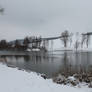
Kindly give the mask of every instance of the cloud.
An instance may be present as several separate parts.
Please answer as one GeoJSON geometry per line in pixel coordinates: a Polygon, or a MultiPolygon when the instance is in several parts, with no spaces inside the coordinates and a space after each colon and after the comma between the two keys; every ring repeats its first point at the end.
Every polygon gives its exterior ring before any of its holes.
{"type": "Polygon", "coordinates": [[[92,11],[92,0],[0,0],[0,4],[5,8],[5,12],[3,16],[0,16],[0,37],[2,38],[6,38],[10,40],[11,38],[11,40],[15,38],[21,38],[30,33],[30,35],[41,35],[45,37],[52,36],[57,36],[61,34],[61,32],[67,29],[72,32],[78,32],[76,31],[82,32],[91,31],[92,29],[92,11]],[[9,34],[13,33],[12,34],[12,35],[9,34]]]}

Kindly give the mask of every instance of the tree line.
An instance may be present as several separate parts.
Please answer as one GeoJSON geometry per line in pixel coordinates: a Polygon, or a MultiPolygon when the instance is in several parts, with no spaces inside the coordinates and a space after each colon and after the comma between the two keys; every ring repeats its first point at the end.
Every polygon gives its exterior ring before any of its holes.
{"type": "Polygon", "coordinates": [[[34,37],[26,37],[22,40],[17,40],[8,42],[5,40],[1,40],[0,43],[0,50],[27,50],[28,48],[33,49],[31,48],[36,48],[40,47],[41,41],[41,37],[37,37],[33,36],[34,37]],[[31,46],[28,45],[31,43],[31,46]]]}
{"type": "MultiPolygon", "coordinates": [[[[47,49],[43,47],[45,46],[42,47],[41,45],[42,41],[42,38],[40,37],[30,36],[32,37],[25,37],[25,38],[21,40],[17,40],[9,42],[8,42],[5,40],[1,40],[0,43],[0,50],[27,50],[28,48],[32,50],[32,49],[36,48],[43,49],[47,49]]],[[[85,44],[87,48],[89,47],[90,39],[90,35],[85,34],[81,34],[81,35],[77,32],[75,36],[75,39],[73,38],[74,34],[69,32],[70,31],[65,30],[65,31],[61,33],[61,40],[64,47],[67,48],[69,45],[70,47],[73,46],[76,50],[80,47],[83,48],[84,46],[85,44]]]]}
{"type": "Polygon", "coordinates": [[[73,46],[76,50],[80,47],[83,48],[84,46],[85,44],[88,49],[90,43],[91,37],[92,34],[87,34],[89,33],[85,34],[79,34],[77,31],[75,38],[76,39],[73,39],[73,35],[75,35],[73,33],[69,33],[69,31],[65,30],[65,31],[61,33],[61,40],[65,48],[67,48],[69,43],[70,43],[70,47],[72,45],[73,41],[74,40],[74,44],[73,45],[75,46],[73,46]]]}

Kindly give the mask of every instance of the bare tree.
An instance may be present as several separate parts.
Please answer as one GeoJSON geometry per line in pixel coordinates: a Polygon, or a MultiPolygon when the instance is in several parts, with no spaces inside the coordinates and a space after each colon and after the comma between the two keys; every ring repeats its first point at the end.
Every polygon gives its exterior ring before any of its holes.
{"type": "Polygon", "coordinates": [[[25,46],[28,46],[29,42],[29,38],[27,37],[25,37],[23,43],[25,46]]]}
{"type": "Polygon", "coordinates": [[[61,41],[63,42],[64,46],[64,47],[68,47],[67,46],[69,39],[70,35],[68,31],[66,29],[63,33],[62,31],[61,38],[62,36],[61,41]]]}
{"type": "Polygon", "coordinates": [[[87,47],[88,48],[90,41],[90,35],[87,35],[86,43],[87,47]]]}
{"type": "Polygon", "coordinates": [[[72,41],[73,33],[70,33],[69,39],[70,45],[71,47],[72,41]]]}
{"type": "Polygon", "coordinates": [[[7,49],[7,41],[5,40],[1,40],[0,43],[0,48],[3,49],[7,49]]]}
{"type": "Polygon", "coordinates": [[[79,47],[80,43],[77,39],[74,46],[76,50],[76,52],[79,47]]]}
{"type": "Polygon", "coordinates": [[[81,48],[83,48],[83,46],[86,41],[86,35],[82,35],[81,44],[81,48]]]}
{"type": "Polygon", "coordinates": [[[18,48],[20,47],[20,43],[19,40],[16,40],[15,43],[15,48],[19,49],[18,48]]]}
{"type": "Polygon", "coordinates": [[[88,48],[90,41],[90,35],[86,34],[85,34],[83,35],[82,36],[81,46],[82,48],[85,42],[87,47],[88,48]]]}
{"type": "Polygon", "coordinates": [[[74,47],[76,50],[77,52],[77,48],[78,49],[80,45],[80,40],[79,42],[80,38],[79,40],[80,35],[79,32],[76,32],[76,38],[75,42],[74,47]]]}

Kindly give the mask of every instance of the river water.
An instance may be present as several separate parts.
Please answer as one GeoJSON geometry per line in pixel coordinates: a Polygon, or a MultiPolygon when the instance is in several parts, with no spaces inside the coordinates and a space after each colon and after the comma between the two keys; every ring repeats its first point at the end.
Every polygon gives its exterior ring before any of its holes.
{"type": "Polygon", "coordinates": [[[66,51],[68,52],[64,51],[57,51],[55,52],[51,52],[47,53],[44,55],[37,55],[39,54],[31,55],[33,54],[29,55],[30,54],[24,55],[1,55],[0,57],[0,61],[7,65],[7,66],[12,67],[18,67],[19,69],[23,69],[29,71],[34,71],[34,72],[46,74],[47,77],[50,78],[57,75],[57,74],[61,74],[72,75],[72,74],[85,72],[86,73],[92,73],[92,52],[80,52],[66,51]]]}

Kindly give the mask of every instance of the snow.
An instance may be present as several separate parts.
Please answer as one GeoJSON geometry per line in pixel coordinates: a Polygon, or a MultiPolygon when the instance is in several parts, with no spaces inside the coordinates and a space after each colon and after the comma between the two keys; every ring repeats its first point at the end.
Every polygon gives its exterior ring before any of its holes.
{"type": "Polygon", "coordinates": [[[0,64],[0,92],[92,92],[92,89],[91,88],[83,87],[81,88],[68,86],[66,85],[61,85],[53,83],[52,79],[46,79],[46,80],[41,77],[41,76],[36,73],[32,72],[29,73],[25,71],[19,70],[15,68],[6,67],[5,65],[0,64]]]}
{"type": "Polygon", "coordinates": [[[73,81],[76,80],[74,77],[70,76],[69,78],[68,76],[68,79],[73,81]]]}
{"type": "MultiPolygon", "coordinates": [[[[52,51],[71,51],[76,52],[76,49],[72,47],[66,47],[68,48],[62,47],[60,48],[55,49],[52,51]]],[[[83,48],[79,47],[77,50],[77,52],[92,52],[92,48],[88,48],[84,47],[83,48]]]]}
{"type": "Polygon", "coordinates": [[[32,49],[28,49],[26,50],[30,52],[31,51],[40,51],[40,49],[34,49],[30,50],[32,49]]]}
{"type": "Polygon", "coordinates": [[[31,50],[32,49],[28,49],[26,50],[30,52],[31,50]]]}

